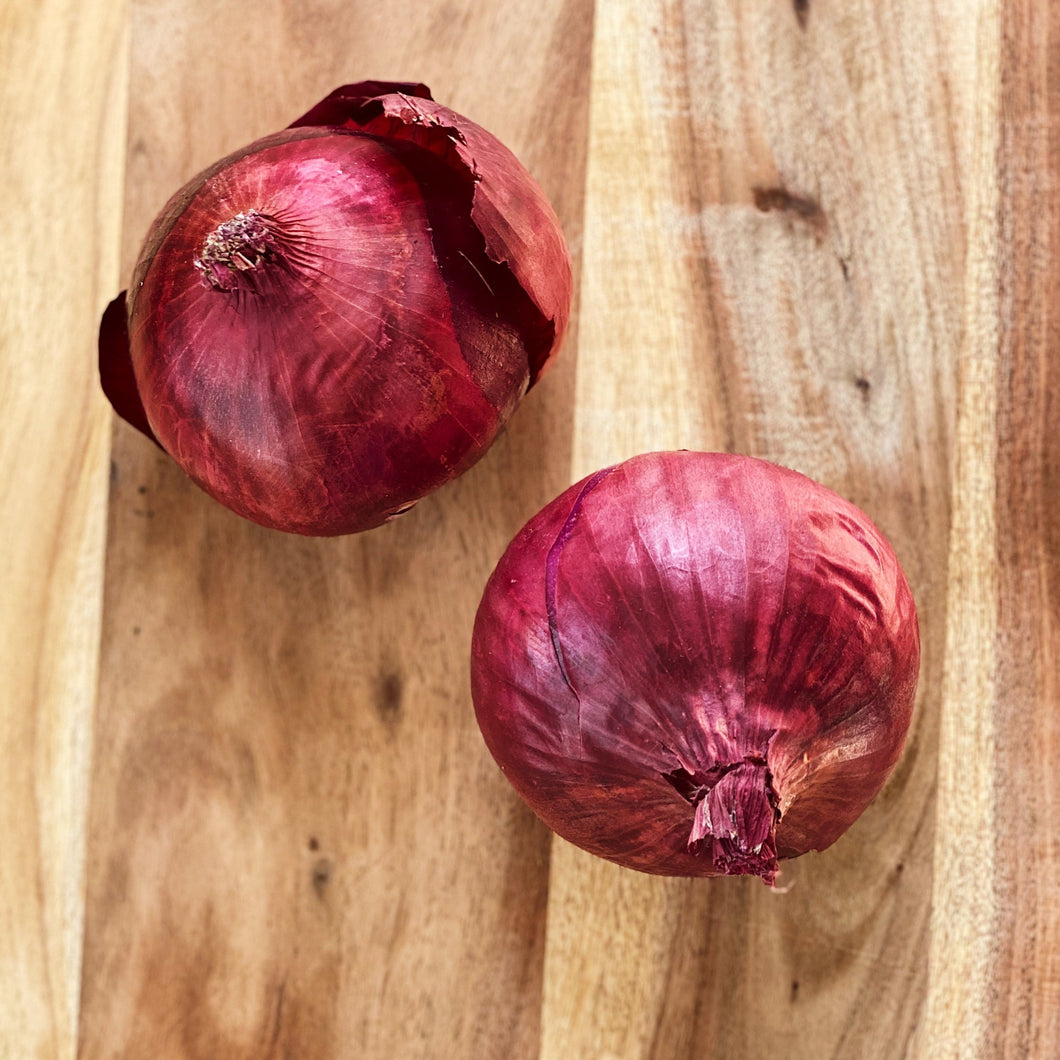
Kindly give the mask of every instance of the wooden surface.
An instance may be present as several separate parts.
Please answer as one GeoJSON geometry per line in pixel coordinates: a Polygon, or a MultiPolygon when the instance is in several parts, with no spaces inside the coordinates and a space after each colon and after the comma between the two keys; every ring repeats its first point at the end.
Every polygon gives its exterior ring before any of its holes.
{"type": "Polygon", "coordinates": [[[9,0],[0,16],[4,289],[0,295],[0,546],[4,576],[0,610],[0,1060],[91,1058],[548,1058],[1050,1058],[1060,1054],[1060,642],[1060,443],[1055,429],[1060,290],[1060,14],[1045,0],[567,0],[361,3],[9,0]],[[336,84],[365,77],[414,78],[511,145],[551,195],[574,249],[580,306],[562,357],[481,465],[392,525],[354,539],[315,542],[263,531],[218,508],[136,433],[112,420],[95,387],[94,336],[99,311],[126,278],[146,227],[169,193],[206,163],[297,116],[336,84]],[[879,800],[832,850],[787,864],[776,893],[751,880],[663,881],[616,869],[555,840],[519,803],[489,759],[471,716],[466,664],[471,618],[490,568],[520,524],[572,479],[639,450],[709,447],[758,454],[807,472],[864,507],[893,542],[918,597],[924,652],[916,719],[905,757],[879,800]]]}
{"type": "Polygon", "coordinates": [[[0,998],[0,1059],[73,1057],[76,1041],[84,908],[85,818],[97,678],[111,415],[98,390],[94,361],[99,309],[118,281],[127,79],[126,22],[122,5],[106,0],[52,0],[46,4],[8,3],[0,14],[0,257],[4,267],[0,293],[0,998]]]}

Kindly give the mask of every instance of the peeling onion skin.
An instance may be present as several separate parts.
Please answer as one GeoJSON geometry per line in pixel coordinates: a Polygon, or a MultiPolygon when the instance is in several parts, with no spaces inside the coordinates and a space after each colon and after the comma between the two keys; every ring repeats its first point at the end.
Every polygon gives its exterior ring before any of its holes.
{"type": "Polygon", "coordinates": [[[910,723],[919,669],[919,634],[913,595],[892,549],[862,511],[801,474],[750,457],[683,451],[642,455],[581,480],[544,508],[514,538],[487,584],[472,633],[471,680],[476,716],[488,748],[518,793],[551,829],[577,846],[626,867],[665,876],[756,875],[773,885],[781,860],[830,846],[857,818],[880,790],[899,758],[910,723]]]}
{"type": "Polygon", "coordinates": [[[170,200],[149,231],[129,288],[109,306],[100,329],[101,382],[117,413],[157,442],[202,489],[235,512],[267,527],[307,535],[342,535],[377,527],[471,467],[486,452],[528,389],[542,376],[563,341],[571,301],[571,265],[559,223],[542,190],[510,151],[485,130],[433,101],[424,85],[367,81],[338,89],[290,127],[235,152],[195,177],[170,200]]]}

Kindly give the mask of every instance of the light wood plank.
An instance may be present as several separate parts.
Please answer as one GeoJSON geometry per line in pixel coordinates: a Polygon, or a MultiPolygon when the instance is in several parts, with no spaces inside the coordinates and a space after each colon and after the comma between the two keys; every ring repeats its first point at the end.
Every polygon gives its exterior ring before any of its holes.
{"type": "Polygon", "coordinates": [[[993,786],[997,763],[991,706],[996,700],[996,659],[991,649],[997,635],[997,521],[994,500],[996,481],[997,354],[1000,322],[998,239],[998,98],[1000,87],[1000,13],[998,4],[984,4],[980,10],[977,57],[979,97],[969,168],[968,251],[966,262],[965,324],[960,363],[951,546],[948,568],[951,583],[942,699],[930,959],[924,1022],[917,1035],[917,1057],[985,1057],[985,1038],[993,1015],[984,995],[993,976],[989,952],[993,948],[996,913],[993,786]]]}
{"type": "Polygon", "coordinates": [[[1060,1054],[1060,833],[1056,821],[1060,792],[1060,693],[1054,672],[1060,637],[1056,615],[1060,572],[1057,546],[1060,517],[1054,395],[1058,386],[1056,305],[1060,290],[1060,212],[1056,204],[1056,175],[1060,168],[1060,14],[1053,5],[1017,0],[987,6],[989,24],[980,60],[981,117],[973,178],[978,189],[968,272],[968,326],[963,350],[957,444],[957,475],[950,568],[951,592],[939,781],[939,818],[928,1018],[919,1055],[933,1058],[1042,1057],[1060,1054]]]}
{"type": "Polygon", "coordinates": [[[920,1018],[927,976],[939,698],[944,643],[950,476],[965,253],[965,169],[976,105],[975,22],[966,4],[655,2],[632,5],[601,0],[596,9],[574,476],[644,450],[675,447],[731,449],[761,455],[807,472],[864,507],[897,547],[918,599],[925,647],[916,721],[903,762],[876,804],[832,850],[787,865],[777,894],[750,880],[671,881],[637,877],[554,842],[546,949],[542,1057],[904,1057],[920,1018]]]}
{"type": "Polygon", "coordinates": [[[31,3],[14,0],[0,14],[0,136],[0,258],[4,263],[0,315],[0,689],[0,1058],[14,1060],[70,1058],[75,1051],[82,940],[85,830],[92,715],[96,691],[110,420],[95,377],[95,341],[98,315],[118,276],[127,61],[124,4],[98,0],[31,3]]]}
{"type": "MultiPolygon", "coordinates": [[[[430,1057],[519,1058],[537,1055],[549,839],[495,769],[475,727],[466,673],[472,620],[485,579],[507,540],[568,479],[574,340],[556,367],[516,414],[509,430],[479,467],[390,526],[355,539],[311,541],[270,533],[240,521],[203,496],[145,441],[120,426],[115,437],[100,704],[93,786],[81,1057],[94,1058],[430,1057]]],[[[519,154],[551,194],[575,248],[579,247],[591,6],[581,0],[449,4],[332,2],[256,4],[146,0],[135,7],[125,265],[156,209],[197,167],[295,117],[336,85],[367,77],[425,80],[440,99],[485,125],[519,154]]]]}

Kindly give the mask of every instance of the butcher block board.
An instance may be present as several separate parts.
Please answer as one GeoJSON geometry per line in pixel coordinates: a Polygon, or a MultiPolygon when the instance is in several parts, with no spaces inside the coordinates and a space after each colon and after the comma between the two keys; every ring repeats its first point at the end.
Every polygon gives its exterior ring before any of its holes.
{"type": "Polygon", "coordinates": [[[1,1060],[427,1060],[697,1060],[709,1058],[1053,1058],[1060,1053],[1060,407],[1060,7],[1045,0],[396,0],[130,0],[8,0],[0,14],[0,252],[5,278],[0,294],[0,1053],[1,1060]],[[289,122],[335,86],[368,77],[426,81],[438,99],[490,129],[522,158],[555,203],[575,259],[576,313],[561,357],[481,464],[391,525],[353,538],[318,540],[286,536],[243,522],[200,493],[161,452],[110,414],[95,381],[95,326],[105,302],[125,284],[147,225],[172,191],[215,158],[289,122]],[[832,849],[787,864],[775,891],[752,879],[666,880],[620,870],[554,839],[514,795],[486,752],[471,711],[467,660],[473,611],[495,560],[524,521],[578,476],[641,451],[694,447],[754,454],[806,472],[860,505],[894,544],[918,599],[924,655],[914,723],[901,765],[864,817],[832,849]]]}

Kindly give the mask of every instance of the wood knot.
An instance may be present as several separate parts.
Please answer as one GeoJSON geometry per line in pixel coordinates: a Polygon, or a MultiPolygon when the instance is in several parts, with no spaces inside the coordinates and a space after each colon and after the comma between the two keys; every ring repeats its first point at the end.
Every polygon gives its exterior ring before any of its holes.
{"type": "Polygon", "coordinates": [[[779,185],[769,187],[757,186],[752,189],[754,205],[761,212],[781,212],[791,215],[809,225],[820,236],[827,226],[827,218],[823,209],[818,201],[811,197],[796,194],[779,185]]]}
{"type": "Polygon", "coordinates": [[[389,725],[395,724],[400,718],[402,712],[404,683],[402,675],[396,671],[387,671],[380,675],[377,685],[376,706],[379,714],[383,721],[389,725]]]}

